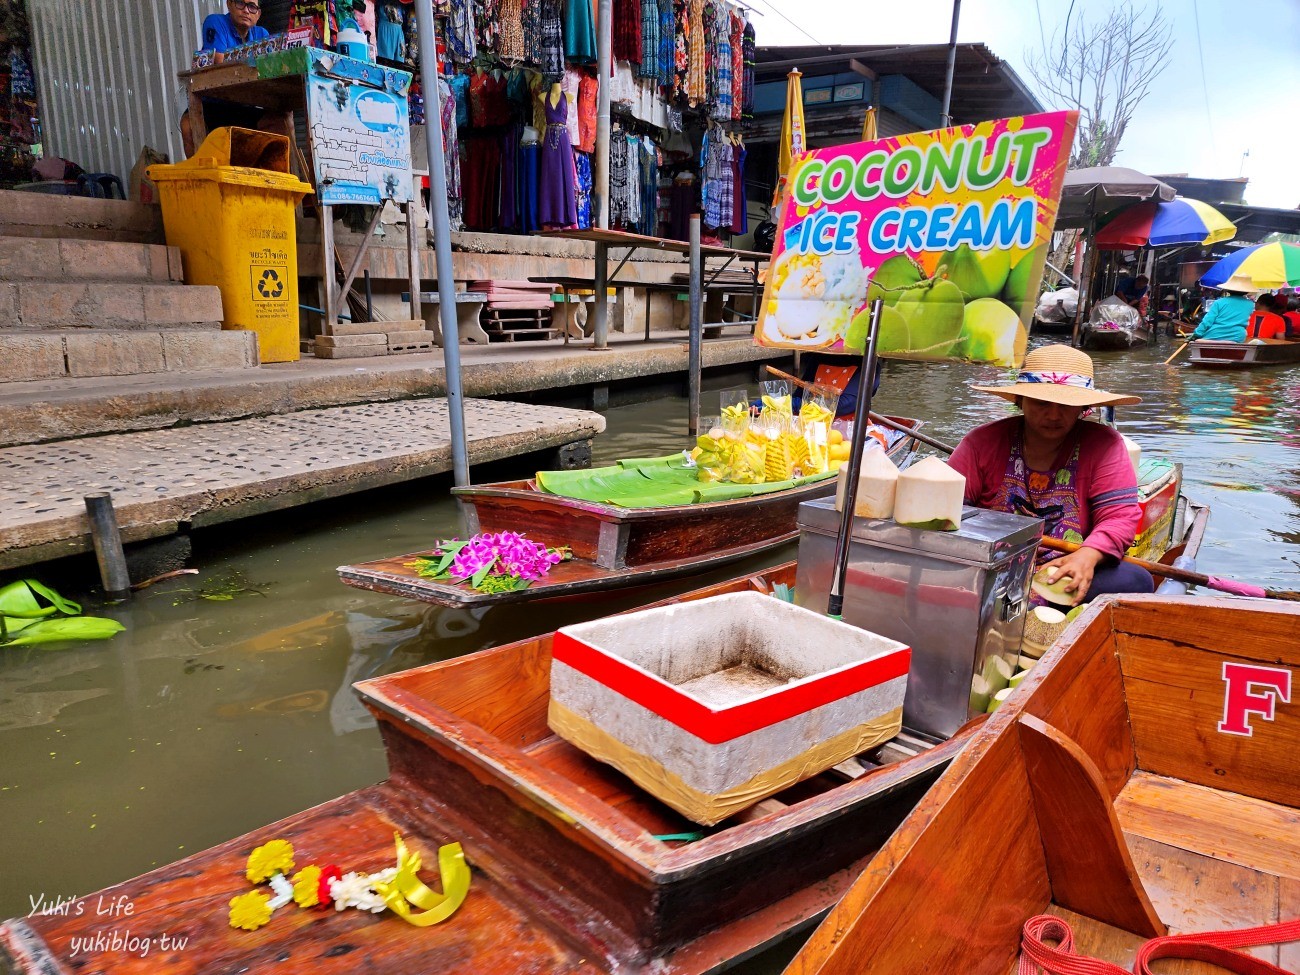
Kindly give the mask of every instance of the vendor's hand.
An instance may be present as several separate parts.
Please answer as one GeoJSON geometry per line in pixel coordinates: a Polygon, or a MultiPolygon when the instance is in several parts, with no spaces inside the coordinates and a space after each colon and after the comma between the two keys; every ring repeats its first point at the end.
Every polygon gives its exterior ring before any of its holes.
{"type": "Polygon", "coordinates": [[[1104,554],[1098,550],[1085,546],[1074,552],[1049,562],[1043,567],[1047,569],[1047,581],[1051,583],[1062,576],[1069,576],[1072,581],[1063,588],[1068,593],[1073,593],[1074,599],[1071,605],[1076,607],[1085,599],[1091,584],[1097,564],[1104,558],[1104,554]]]}

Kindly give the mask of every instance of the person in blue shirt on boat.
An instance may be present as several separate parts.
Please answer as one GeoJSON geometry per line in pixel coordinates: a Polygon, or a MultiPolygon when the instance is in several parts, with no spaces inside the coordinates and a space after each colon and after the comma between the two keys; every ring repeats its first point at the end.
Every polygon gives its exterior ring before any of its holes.
{"type": "Polygon", "coordinates": [[[1238,342],[1245,342],[1247,323],[1255,308],[1255,303],[1243,294],[1227,292],[1213,302],[1197,327],[1189,337],[1194,340],[1199,339],[1238,342]]]}

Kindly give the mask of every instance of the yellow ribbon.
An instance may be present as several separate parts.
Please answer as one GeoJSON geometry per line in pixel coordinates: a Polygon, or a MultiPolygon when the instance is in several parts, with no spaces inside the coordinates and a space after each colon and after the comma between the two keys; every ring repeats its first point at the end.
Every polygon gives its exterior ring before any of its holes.
{"type": "Polygon", "coordinates": [[[394,833],[397,855],[397,872],[392,881],[375,885],[375,890],[384,900],[388,908],[408,923],[421,928],[442,922],[451,916],[466,899],[472,877],[461,846],[458,842],[441,846],[438,851],[439,869],[443,893],[439,894],[420,881],[417,875],[423,863],[420,854],[409,850],[400,834],[394,833]],[[412,913],[412,905],[421,909],[422,913],[412,913]]]}

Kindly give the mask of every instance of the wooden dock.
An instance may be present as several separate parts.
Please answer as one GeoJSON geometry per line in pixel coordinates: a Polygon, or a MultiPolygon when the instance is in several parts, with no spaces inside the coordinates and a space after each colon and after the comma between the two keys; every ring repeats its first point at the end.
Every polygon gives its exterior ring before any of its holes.
{"type": "MultiPolygon", "coordinates": [[[[443,397],[339,407],[154,431],[119,434],[0,449],[0,570],[92,550],[84,496],[101,491],[111,492],[125,542],[144,540],[452,470],[447,401],[443,397]]],[[[588,440],[605,429],[604,417],[590,411],[470,398],[464,403],[471,465],[588,440]]]]}

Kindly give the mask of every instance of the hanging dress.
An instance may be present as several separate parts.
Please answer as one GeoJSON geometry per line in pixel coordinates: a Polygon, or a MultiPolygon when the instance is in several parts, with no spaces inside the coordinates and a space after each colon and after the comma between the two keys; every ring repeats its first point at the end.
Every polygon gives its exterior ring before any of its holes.
{"type": "Polygon", "coordinates": [[[587,229],[591,227],[591,196],[593,185],[593,178],[590,154],[583,152],[575,152],[577,208],[577,225],[579,229],[587,229]]]}
{"type": "Polygon", "coordinates": [[[474,15],[477,43],[480,51],[494,53],[498,50],[500,24],[501,23],[500,0],[474,0],[474,15]]]}
{"type": "Polygon", "coordinates": [[[673,0],[658,0],[659,10],[659,38],[660,44],[658,58],[659,73],[657,79],[659,85],[671,90],[674,78],[675,22],[673,0]]]}
{"type": "Polygon", "coordinates": [[[522,19],[524,54],[524,59],[531,64],[540,66],[543,60],[542,37],[542,0],[523,0],[522,19]]]}
{"type": "Polygon", "coordinates": [[[467,64],[474,59],[477,53],[474,18],[472,6],[474,0],[451,0],[446,32],[447,52],[453,61],[462,64],[467,64]]]}
{"type": "Polygon", "coordinates": [[[578,104],[579,138],[577,148],[586,153],[594,152],[598,109],[597,101],[599,84],[594,76],[584,73],[579,85],[578,104]]]}
{"type": "Polygon", "coordinates": [[[578,64],[594,64],[597,59],[597,48],[591,0],[566,0],[564,25],[565,53],[568,60],[578,64]]]}
{"type": "Polygon", "coordinates": [[[517,180],[517,204],[519,220],[518,226],[521,233],[530,234],[540,231],[538,198],[539,188],[539,157],[542,149],[537,141],[537,129],[531,126],[525,126],[519,153],[517,180]]]}
{"type": "Polygon", "coordinates": [[[641,0],[641,61],[637,73],[638,77],[657,80],[661,73],[659,61],[660,55],[660,19],[659,0],[641,0]]]}
{"type": "Polygon", "coordinates": [[[561,0],[540,0],[541,58],[541,67],[544,80],[548,85],[562,79],[565,71],[561,0]]]}
{"type": "Polygon", "coordinates": [[[497,39],[497,53],[505,62],[514,63],[525,59],[525,48],[522,21],[522,0],[499,0],[499,21],[497,39]]]}
{"type": "Polygon", "coordinates": [[[726,5],[720,0],[709,0],[705,9],[705,20],[709,34],[713,41],[709,57],[708,79],[708,105],[710,118],[719,121],[730,121],[732,114],[732,84],[731,75],[732,61],[730,43],[730,20],[726,5]]]}
{"type": "Polygon", "coordinates": [[[741,121],[744,83],[744,20],[734,11],[730,16],[730,39],[732,63],[732,121],[741,121]]]}
{"type": "Polygon", "coordinates": [[[613,30],[612,49],[613,59],[618,60],[639,63],[642,59],[641,20],[641,0],[613,0],[612,21],[613,30]]]}
{"type": "Polygon", "coordinates": [[[747,21],[743,33],[743,46],[744,68],[742,110],[742,118],[749,119],[754,118],[754,88],[756,53],[756,37],[753,25],[747,21]]]}
{"type": "Polygon", "coordinates": [[[439,90],[441,101],[441,122],[444,145],[444,166],[448,203],[448,212],[452,229],[459,229],[462,221],[462,196],[460,154],[457,120],[457,107],[454,91],[445,79],[439,79],[439,90]]]}
{"type": "Polygon", "coordinates": [[[686,97],[692,108],[705,102],[708,95],[706,29],[704,17],[704,0],[687,0],[687,15],[689,27],[688,38],[688,62],[684,87],[686,97]]]}
{"type": "Polygon", "coordinates": [[[561,90],[554,106],[549,93],[544,100],[547,125],[542,138],[540,165],[538,216],[543,227],[571,227],[577,224],[577,209],[574,159],[567,126],[568,103],[561,90]]]}

